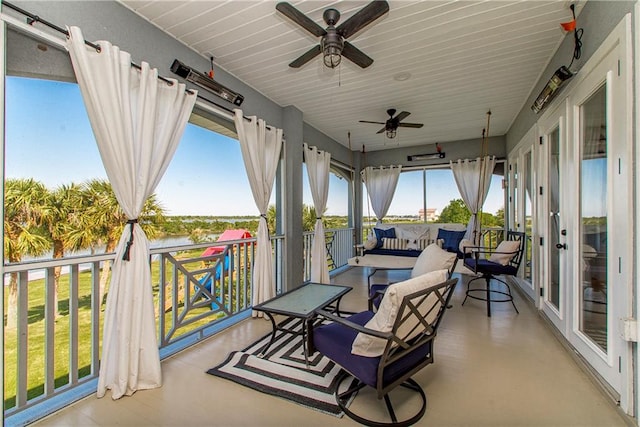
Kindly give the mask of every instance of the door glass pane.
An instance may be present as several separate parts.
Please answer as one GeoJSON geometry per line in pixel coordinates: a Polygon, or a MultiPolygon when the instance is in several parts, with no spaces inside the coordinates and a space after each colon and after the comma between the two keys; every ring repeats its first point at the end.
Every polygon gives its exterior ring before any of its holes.
{"type": "Polygon", "coordinates": [[[513,220],[512,229],[519,230],[519,221],[518,198],[518,164],[514,162],[513,167],[513,176],[512,174],[513,180],[512,184],[513,194],[512,206],[513,212],[513,217],[512,215],[513,220]]]}
{"type": "Polygon", "coordinates": [[[531,261],[532,259],[532,247],[531,243],[532,233],[532,199],[531,197],[533,189],[532,187],[533,183],[532,176],[532,153],[530,151],[525,154],[524,162],[525,172],[524,170],[525,178],[525,192],[524,196],[525,210],[524,214],[525,218],[524,229],[526,238],[524,274],[524,278],[530,281],[533,279],[531,275],[532,269],[531,261]]]}
{"type": "Polygon", "coordinates": [[[582,243],[580,252],[581,258],[581,272],[582,280],[580,329],[605,351],[607,350],[607,286],[607,249],[608,245],[607,226],[607,154],[606,86],[602,86],[581,108],[581,229],[582,243]]]}
{"type": "Polygon", "coordinates": [[[549,212],[550,216],[549,227],[549,260],[550,264],[548,281],[549,285],[548,294],[548,300],[555,308],[559,310],[560,302],[560,249],[556,245],[560,243],[560,228],[559,224],[560,214],[560,206],[559,202],[560,198],[559,187],[560,178],[559,157],[559,129],[557,126],[548,136],[548,141],[550,149],[548,166],[549,168],[549,212]]]}

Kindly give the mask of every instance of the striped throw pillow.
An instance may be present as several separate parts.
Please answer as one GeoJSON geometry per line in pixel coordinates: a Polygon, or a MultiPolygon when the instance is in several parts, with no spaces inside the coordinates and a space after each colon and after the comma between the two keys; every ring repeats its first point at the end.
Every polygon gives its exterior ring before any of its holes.
{"type": "Polygon", "coordinates": [[[383,238],[383,243],[382,248],[384,249],[399,250],[403,250],[407,248],[407,241],[406,239],[394,238],[385,238],[387,237],[383,238]]]}
{"type": "Polygon", "coordinates": [[[419,249],[419,250],[423,250],[433,242],[431,240],[427,238],[428,239],[421,239],[417,240],[417,245],[419,249]]]}

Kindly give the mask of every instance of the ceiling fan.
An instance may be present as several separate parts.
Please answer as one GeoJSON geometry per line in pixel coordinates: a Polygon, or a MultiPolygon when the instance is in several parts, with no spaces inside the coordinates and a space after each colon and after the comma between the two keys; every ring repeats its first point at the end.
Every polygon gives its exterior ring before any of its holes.
{"type": "Polygon", "coordinates": [[[372,59],[346,40],[348,38],[386,13],[389,9],[388,3],[384,1],[373,1],[359,11],[337,27],[335,27],[340,18],[340,12],[333,8],[326,9],[323,14],[323,18],[327,25],[326,30],[287,2],[281,2],[276,5],[276,9],[288,18],[315,36],[321,38],[320,43],[289,64],[293,68],[298,68],[307,63],[321,53],[323,53],[323,63],[330,68],[335,68],[340,64],[342,55],[364,69],[374,63],[372,59]]]}
{"type": "Polygon", "coordinates": [[[395,112],[396,114],[396,109],[391,108],[387,110],[387,114],[391,117],[385,122],[369,121],[360,120],[360,123],[365,123],[382,124],[385,126],[376,133],[386,132],[386,136],[389,138],[395,138],[398,127],[420,128],[423,127],[423,123],[412,123],[400,122],[412,113],[403,111],[394,117],[395,112]]]}

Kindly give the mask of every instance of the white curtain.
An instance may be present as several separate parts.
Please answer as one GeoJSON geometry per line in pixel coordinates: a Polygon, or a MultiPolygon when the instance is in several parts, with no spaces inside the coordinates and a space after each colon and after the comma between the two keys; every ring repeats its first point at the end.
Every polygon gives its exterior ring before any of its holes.
{"type": "Polygon", "coordinates": [[[375,168],[376,167],[367,167],[361,173],[363,179],[368,193],[372,208],[379,222],[386,216],[394,194],[401,171],[401,165],[396,166],[392,166],[375,168]]]}
{"type": "Polygon", "coordinates": [[[137,219],[148,196],[152,194],[165,171],[177,147],[196,99],[196,93],[186,94],[185,86],[174,80],[172,86],[158,79],[158,72],[142,61],[140,71],[131,67],[131,55],[105,41],[98,42],[101,48],[100,52],[85,45],[81,30],[71,26],[67,46],[105,169],[120,206],[129,219],[117,247],[105,312],[102,354],[97,392],[98,397],[103,397],[109,388],[113,399],[132,394],[137,390],[160,387],[162,382],[153,301],[149,260],[149,242],[137,219]]]}
{"type": "Polygon", "coordinates": [[[481,210],[488,193],[495,164],[495,157],[488,156],[483,158],[459,160],[456,162],[451,161],[450,164],[454,177],[462,198],[466,206],[472,214],[466,231],[465,238],[473,241],[475,245],[480,245],[480,222],[478,215],[481,210]]]}
{"type": "MultiPolygon", "coordinates": [[[[252,116],[249,120],[245,120],[241,109],[235,109],[234,119],[244,163],[254,199],[261,216],[258,227],[257,236],[257,246],[252,273],[252,305],[256,305],[275,296],[275,286],[273,274],[273,262],[266,215],[280,155],[283,133],[281,129],[267,127],[265,121],[252,116]]],[[[263,317],[263,313],[254,311],[253,317],[263,317]]]]}
{"type": "Polygon", "coordinates": [[[312,282],[321,283],[330,283],[327,259],[325,240],[325,232],[322,220],[323,214],[326,208],[329,186],[330,162],[331,157],[330,153],[318,150],[317,147],[309,147],[305,142],[304,149],[305,161],[314,205],[317,217],[314,232],[314,237],[311,254],[311,273],[310,278],[312,282]]]}

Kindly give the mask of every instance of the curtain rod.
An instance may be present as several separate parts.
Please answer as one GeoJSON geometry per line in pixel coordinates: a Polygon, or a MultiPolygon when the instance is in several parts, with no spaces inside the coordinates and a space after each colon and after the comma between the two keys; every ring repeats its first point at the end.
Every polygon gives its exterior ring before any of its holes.
{"type": "Polygon", "coordinates": [[[333,157],[330,159],[330,163],[331,163],[335,166],[337,166],[341,168],[346,171],[352,171],[355,169],[354,168],[340,161],[335,159],[333,157]]]}
{"type": "MultiPolygon", "coordinates": [[[[198,93],[196,105],[201,108],[206,107],[204,109],[210,112],[218,115],[233,122],[235,114],[233,110],[229,108],[219,104],[203,96],[198,93]],[[223,111],[218,111],[214,109],[210,109],[210,105],[209,104],[223,111]],[[205,100],[205,103],[201,102],[205,100]]],[[[248,117],[243,114],[243,119],[250,122],[252,120],[248,117]]],[[[274,126],[266,125],[269,129],[274,129],[274,126]]],[[[284,134],[283,137],[284,140],[284,134]]]]}
{"type": "MultiPolygon", "coordinates": [[[[15,11],[27,17],[27,23],[30,27],[34,23],[38,22],[64,35],[68,38],[70,33],[66,30],[48,21],[17,6],[7,1],[2,1],[2,4],[15,11]]],[[[198,94],[197,97],[206,101],[228,112],[233,116],[234,114],[233,110],[208,99],[198,94]]],[[[91,42],[85,39],[83,40],[85,44],[93,48],[98,52],[101,52],[101,47],[97,44],[91,42]]],[[[174,82],[158,74],[158,79],[172,86],[174,82]]],[[[141,66],[133,62],[130,63],[132,67],[140,70],[141,66]]],[[[192,95],[193,91],[190,89],[185,90],[192,95]]],[[[250,120],[247,116],[243,116],[244,119],[250,121],[250,120]]]]}
{"type": "MultiPolygon", "coordinates": [[[[2,1],[2,5],[5,5],[11,9],[27,17],[27,24],[29,25],[38,22],[54,30],[63,34],[68,38],[70,37],[69,32],[66,30],[42,18],[6,1],[2,1]]],[[[91,42],[85,39],[84,43],[99,52],[101,51],[100,45],[91,42]]],[[[174,83],[159,74],[157,78],[171,86],[174,83]]],[[[141,66],[133,62],[130,63],[132,67],[140,71],[141,66]]],[[[186,92],[193,93],[190,89],[186,89],[186,92]]]]}

